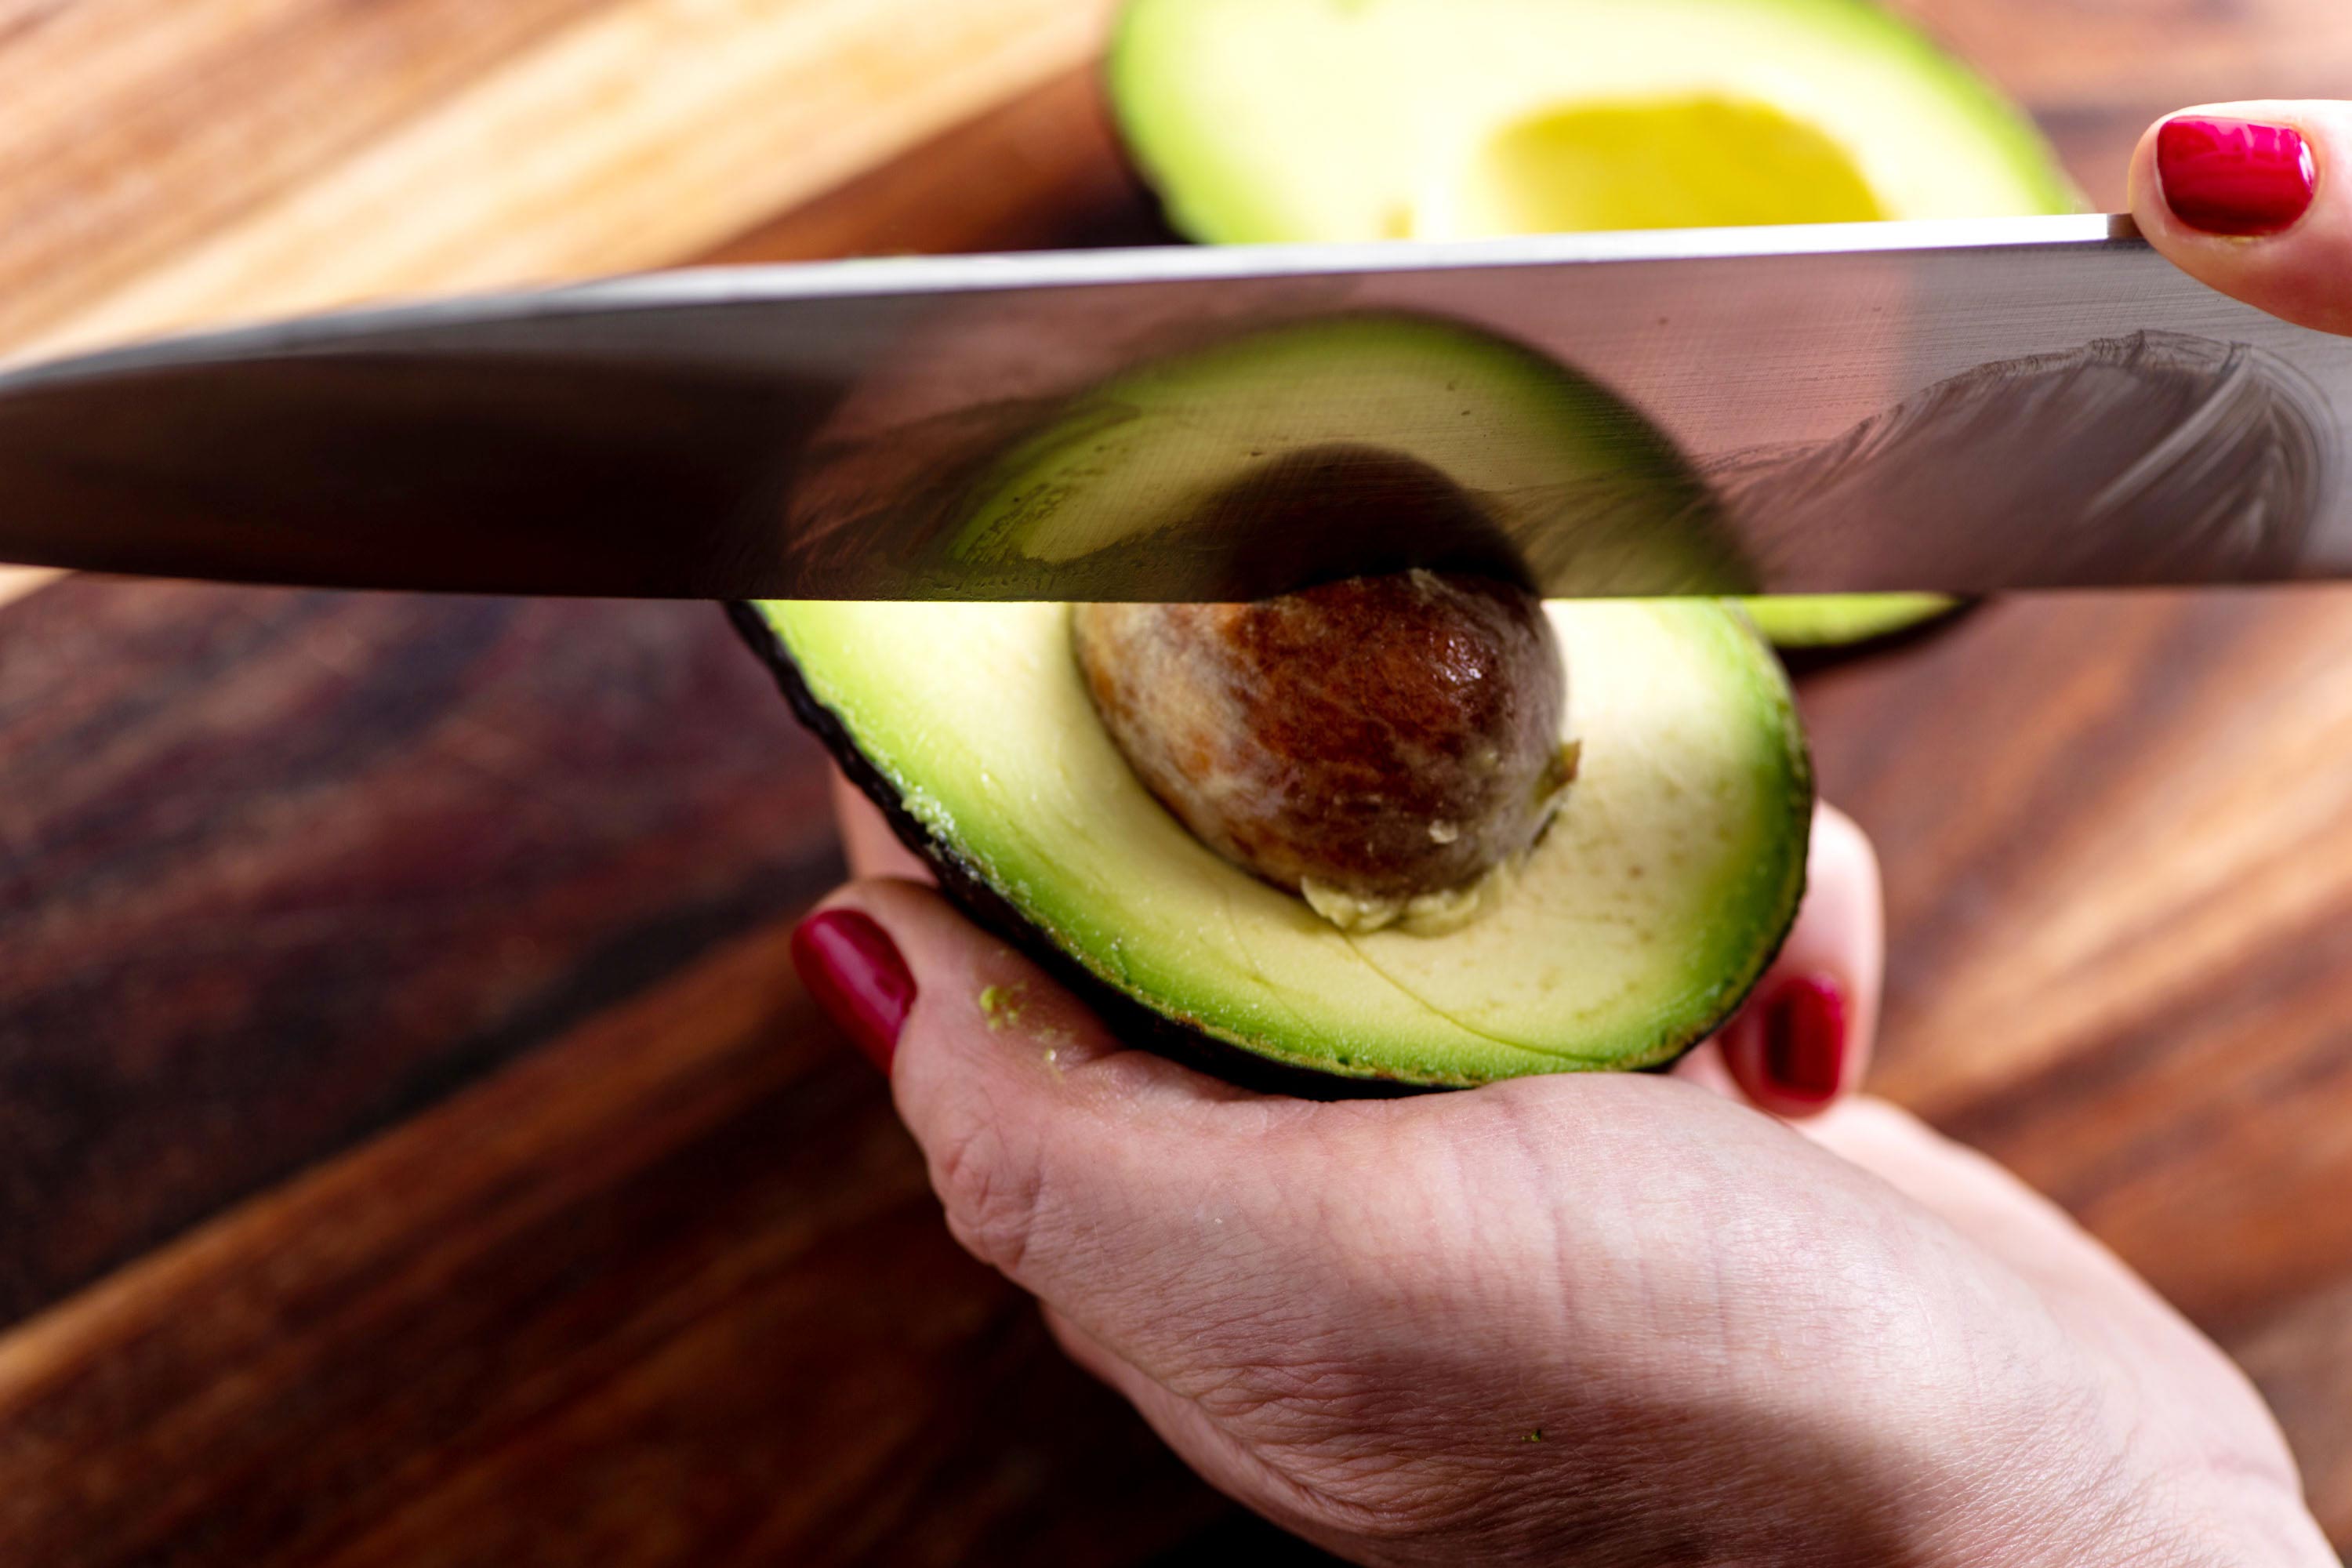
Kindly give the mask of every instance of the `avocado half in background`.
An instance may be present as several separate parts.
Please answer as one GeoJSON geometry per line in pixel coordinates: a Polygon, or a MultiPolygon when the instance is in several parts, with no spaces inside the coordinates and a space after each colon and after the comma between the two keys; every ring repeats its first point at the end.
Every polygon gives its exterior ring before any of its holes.
{"type": "MultiPolygon", "coordinates": [[[[1813,795],[1810,764],[1785,674],[1742,613],[1720,600],[1553,603],[1539,609],[1565,658],[1568,697],[1558,740],[1575,773],[1533,848],[1482,893],[1476,914],[1441,931],[1346,929],[1208,847],[1147,785],[1099,713],[1074,646],[1074,606],[1050,604],[766,603],[735,607],[737,625],[770,662],[796,710],[967,911],[1065,979],[1124,1034],[1239,1079],[1324,1093],[1378,1085],[1447,1087],[1539,1072],[1653,1068],[1668,1063],[1727,1018],[1766,969],[1793,921],[1802,889],[1813,795]]],[[[1467,498],[1524,489],[1528,474],[1489,472],[1482,464],[1534,464],[1549,483],[1596,487],[1639,518],[1647,549],[1675,538],[1696,571],[1720,572],[1696,479],[1669,444],[1608,393],[1517,345],[1450,323],[1379,314],[1275,327],[1129,372],[1084,395],[1008,454],[950,549],[1063,554],[1150,545],[1153,521],[1101,506],[1103,496],[1134,496],[1137,468],[1166,475],[1164,511],[1226,506],[1251,472],[1349,434],[1359,461],[1410,466],[1467,498]]]]}
{"type": "MultiPolygon", "coordinates": [[[[1181,232],[1210,243],[1454,238],[1560,231],[2049,214],[2077,210],[2080,200],[2028,118],[1911,26],[1864,0],[1130,0],[1114,40],[1108,74],[1114,110],[1130,152],[1181,232]]],[[[1813,650],[1877,641],[1951,612],[1954,602],[1932,595],[1758,600],[1752,617],[1777,646],[1813,650]]]]}

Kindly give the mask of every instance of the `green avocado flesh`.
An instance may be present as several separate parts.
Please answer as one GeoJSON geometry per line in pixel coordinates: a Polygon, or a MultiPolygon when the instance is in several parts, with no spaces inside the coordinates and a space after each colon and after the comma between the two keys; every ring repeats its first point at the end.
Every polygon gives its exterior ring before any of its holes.
{"type": "MultiPolygon", "coordinates": [[[[1458,930],[1349,932],[1200,842],[1141,781],[1097,713],[1072,644],[1071,608],[1061,605],[773,603],[753,608],[801,711],[973,913],[1051,963],[1107,1011],[1138,1007],[1175,1043],[1332,1078],[1444,1087],[1540,1071],[1651,1067],[1673,1059],[1723,1019],[1758,979],[1794,918],[1809,837],[1812,789],[1801,733],[1780,668],[1744,616],[1717,599],[1696,598],[1549,605],[1569,670],[1568,721],[1582,768],[1543,839],[1458,930]]],[[[1615,396],[1521,346],[1452,322],[1379,312],[1267,327],[1141,365],[1077,395],[991,465],[953,549],[974,567],[1148,549],[1171,561],[1234,547],[1293,552],[1303,574],[1380,573],[1466,551],[1465,569],[1520,570],[1515,508],[1572,506],[1593,525],[1577,531],[1578,549],[1638,552],[1644,583],[1664,565],[1700,594],[1740,582],[1704,485],[1657,430],[1615,396]]]]}
{"type": "Polygon", "coordinates": [[[1522,514],[1573,507],[1580,572],[1604,584],[1623,561],[1629,584],[1668,582],[1689,593],[1735,592],[1749,579],[1712,525],[1713,501],[1698,477],[1650,424],[1612,394],[1519,345],[1457,324],[1401,313],[1331,316],[1259,331],[1130,371],[1072,399],[1049,424],[994,463],[950,552],[980,570],[1025,560],[1062,563],[1133,549],[1181,556],[1208,541],[1248,557],[1253,580],[1280,582],[1395,570],[1451,552],[1485,560],[1505,574],[1566,564],[1526,562],[1513,540],[1556,536],[1522,514]]]}
{"type": "Polygon", "coordinates": [[[1289,894],[1237,869],[1191,835],[1142,784],[1096,714],[1071,647],[1069,606],[1038,604],[767,603],[754,607],[784,652],[809,716],[954,887],[984,886],[1010,910],[1021,939],[1195,1036],[1312,1073],[1443,1087],[1539,1072],[1643,1068],[1670,1061],[1728,1016],[1765,969],[1792,920],[1801,889],[1811,801],[1810,766],[1787,684],[1769,651],[1738,611],[1708,600],[1558,603],[1546,606],[1571,674],[1568,735],[1581,743],[1581,770],[1552,826],[1492,907],[1469,926],[1443,937],[1343,933],[1289,894]]]}
{"type": "MultiPolygon", "coordinates": [[[[1130,0],[1108,64],[1112,100],[1129,148],[1181,231],[1212,243],[1454,238],[1557,231],[2026,215],[2075,210],[2080,199],[2025,115],[1908,25],[1864,0],[1130,0]]],[[[1758,622],[1781,646],[1817,647],[1884,636],[1948,611],[1950,602],[1927,595],[1812,597],[1759,608],[1758,622]]]]}

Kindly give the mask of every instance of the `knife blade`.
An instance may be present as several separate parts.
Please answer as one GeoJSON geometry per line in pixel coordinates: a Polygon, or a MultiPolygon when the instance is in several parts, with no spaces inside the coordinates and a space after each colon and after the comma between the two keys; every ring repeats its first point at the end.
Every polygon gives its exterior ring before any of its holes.
{"type": "Polygon", "coordinates": [[[1148,249],[713,269],[336,314],[185,337],[0,373],[0,560],[113,572],[343,587],[658,597],[1221,600],[1254,596],[1358,571],[1493,562],[1553,595],[1947,591],[2300,580],[2352,575],[2352,506],[2341,477],[2352,342],[2289,325],[2211,293],[2174,270],[2118,219],[2093,216],[1582,235],[1478,243],[1148,249]],[[1612,418],[1505,418],[1462,363],[1435,353],[1360,373],[1271,354],[1257,384],[1197,368],[1268,333],[1347,344],[1358,322],[1405,321],[1493,344],[1612,418]],[[1652,548],[1680,531],[1706,548],[1652,548]]]}

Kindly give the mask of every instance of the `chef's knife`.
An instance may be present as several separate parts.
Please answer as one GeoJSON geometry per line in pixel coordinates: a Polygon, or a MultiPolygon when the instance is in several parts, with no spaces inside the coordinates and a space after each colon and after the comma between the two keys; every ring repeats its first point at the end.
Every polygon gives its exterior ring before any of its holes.
{"type": "Polygon", "coordinates": [[[2285,324],[2211,293],[2174,270],[2116,219],[2090,216],[1591,235],[1472,244],[1151,249],[720,269],[320,317],[164,342],[0,374],[0,560],[120,572],[356,587],[643,596],[1235,599],[1360,570],[1491,560],[1554,595],[2006,589],[2352,576],[2352,508],[2340,458],[2352,403],[2352,342],[2285,324]],[[1448,354],[1260,384],[1162,374],[1192,395],[1139,395],[1153,375],[1258,336],[1402,317],[1435,322],[1429,337],[1502,338],[1617,417],[1591,420],[1573,441],[1530,437],[1530,421],[1488,417],[1476,372],[1448,354]],[[1706,538],[1706,549],[1650,548],[1676,531],[1706,538]],[[1020,483],[1042,446],[1052,482],[1020,483]]]}

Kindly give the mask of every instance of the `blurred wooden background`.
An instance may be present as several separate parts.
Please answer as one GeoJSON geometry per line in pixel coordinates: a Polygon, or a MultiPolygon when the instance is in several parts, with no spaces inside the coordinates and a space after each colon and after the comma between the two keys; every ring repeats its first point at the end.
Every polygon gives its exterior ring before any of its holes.
{"type": "MultiPolygon", "coordinates": [[[[816,756],[709,606],[436,600],[69,579],[0,611],[0,1561],[30,1564],[1149,1562],[1218,1558],[1269,1540],[1185,1475],[1122,1407],[1057,1361],[1026,1306],[951,1247],[875,1079],[813,1016],[782,957],[788,921],[836,875],[816,756]]],[[[2043,1184],[2227,1343],[2276,1402],[2338,1542],[2352,1542],[2352,595],[2310,592],[2006,603],[1909,650],[1810,679],[1805,693],[1828,789],[1876,833],[1887,859],[1895,953],[1881,1087],[2043,1184]]],[[[18,353],[353,299],[713,259],[1094,244],[1159,236],[1118,164],[1087,68],[1108,5],[1083,0],[0,0],[0,351],[18,353]]],[[[2202,99],[2326,94],[2352,78],[2352,21],[2336,0],[1939,0],[1910,7],[2034,107],[2100,205],[2118,202],[2124,153],[2152,116],[2202,99]]]]}

